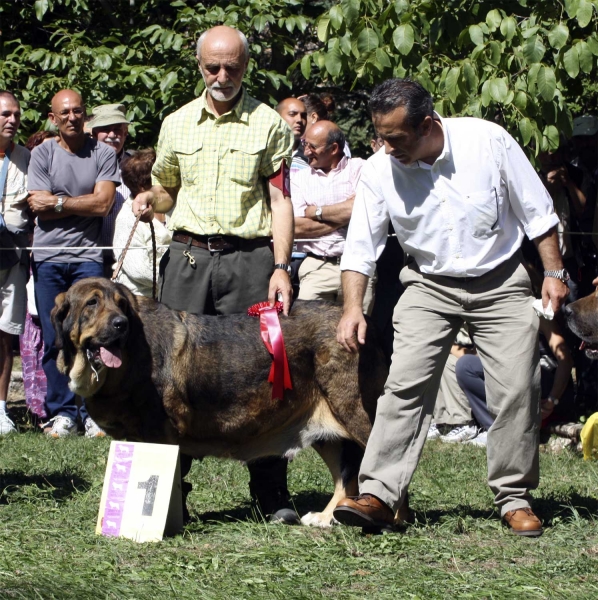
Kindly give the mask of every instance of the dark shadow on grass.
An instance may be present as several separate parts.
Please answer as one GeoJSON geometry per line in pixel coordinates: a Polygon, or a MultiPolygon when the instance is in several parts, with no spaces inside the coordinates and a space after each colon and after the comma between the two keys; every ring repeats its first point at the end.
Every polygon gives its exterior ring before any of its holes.
{"type": "Polygon", "coordinates": [[[551,525],[553,519],[557,517],[563,517],[567,518],[573,515],[572,508],[576,511],[580,518],[584,520],[595,520],[598,516],[598,498],[583,496],[573,491],[571,491],[565,494],[551,495],[541,498],[535,499],[533,503],[534,512],[541,518],[546,525],[551,525]]]}
{"type": "Polygon", "coordinates": [[[448,519],[459,518],[463,519],[469,517],[475,519],[481,519],[486,520],[498,514],[495,510],[484,510],[474,509],[466,505],[458,505],[453,508],[446,510],[437,510],[415,511],[416,518],[420,522],[430,526],[439,524],[448,519]]]}
{"type": "MultiPolygon", "coordinates": [[[[219,511],[210,511],[192,516],[189,522],[191,524],[199,522],[205,523],[209,521],[221,522],[254,520],[263,521],[263,516],[249,503],[232,508],[219,511]]],[[[300,516],[302,516],[310,511],[317,512],[321,512],[329,502],[331,495],[318,492],[309,492],[305,491],[293,496],[292,499],[292,505],[300,516]]]]}
{"type": "Polygon", "coordinates": [[[58,501],[62,501],[77,493],[88,491],[91,486],[90,482],[84,479],[77,474],[68,472],[57,472],[40,475],[28,475],[18,471],[7,471],[0,474],[0,504],[8,504],[12,502],[18,502],[22,496],[16,497],[23,487],[30,486],[34,486],[51,498],[58,501]],[[14,494],[15,498],[11,498],[14,494]]]}

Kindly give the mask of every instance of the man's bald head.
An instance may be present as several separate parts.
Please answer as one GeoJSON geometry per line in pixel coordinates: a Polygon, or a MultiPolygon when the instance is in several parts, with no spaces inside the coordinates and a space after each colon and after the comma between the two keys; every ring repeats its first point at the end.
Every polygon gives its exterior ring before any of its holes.
{"type": "Polygon", "coordinates": [[[293,132],[295,140],[294,148],[297,148],[302,137],[305,132],[307,119],[307,115],[305,106],[303,102],[295,98],[288,98],[283,100],[276,106],[276,110],[282,118],[289,126],[293,132]]]}
{"type": "Polygon", "coordinates": [[[323,120],[317,122],[306,132],[305,137],[304,153],[307,158],[311,167],[317,169],[327,172],[336,167],[342,159],[344,155],[345,141],[345,136],[338,126],[330,121],[323,120]]]}
{"type": "Polygon", "coordinates": [[[85,109],[81,95],[76,91],[68,89],[60,90],[52,99],[51,104],[51,111],[49,114],[49,118],[59,131],[61,139],[82,140],[85,135],[84,131],[85,109]]]}
{"type": "Polygon", "coordinates": [[[196,50],[197,59],[201,61],[201,54],[203,49],[209,47],[210,49],[214,47],[224,49],[229,52],[242,57],[246,63],[249,59],[249,48],[246,36],[240,31],[232,27],[221,25],[212,28],[204,32],[198,39],[196,50]]]}

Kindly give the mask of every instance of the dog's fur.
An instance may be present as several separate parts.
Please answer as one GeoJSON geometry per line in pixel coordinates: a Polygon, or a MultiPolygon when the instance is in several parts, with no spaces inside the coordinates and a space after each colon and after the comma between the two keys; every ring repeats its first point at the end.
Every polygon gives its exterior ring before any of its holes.
{"type": "Polygon", "coordinates": [[[243,315],[221,316],[198,316],[172,310],[155,301],[131,294],[127,288],[99,277],[82,280],[57,297],[52,319],[56,332],[59,369],[69,377],[71,390],[85,398],[90,416],[114,438],[179,445],[182,453],[197,458],[209,455],[247,461],[274,455],[291,457],[301,449],[313,445],[329,467],[335,483],[335,494],[323,512],[306,515],[302,522],[325,527],[332,523],[332,510],[343,497],[356,494],[360,456],[349,462],[351,444],[365,447],[374,417],[377,400],[382,391],[387,374],[386,363],[371,326],[359,354],[347,354],[336,341],[336,325],[342,313],[338,307],[322,302],[296,303],[289,318],[280,318],[289,364],[293,389],[285,391],[284,400],[272,400],[272,385],[267,381],[272,359],[260,338],[259,319],[243,315]],[[119,368],[109,368],[101,361],[100,347],[123,359],[119,368]]]}
{"type": "Polygon", "coordinates": [[[598,360],[598,289],[597,291],[568,305],[563,308],[563,313],[567,321],[567,325],[572,332],[582,340],[586,355],[591,359],[598,360]]]}

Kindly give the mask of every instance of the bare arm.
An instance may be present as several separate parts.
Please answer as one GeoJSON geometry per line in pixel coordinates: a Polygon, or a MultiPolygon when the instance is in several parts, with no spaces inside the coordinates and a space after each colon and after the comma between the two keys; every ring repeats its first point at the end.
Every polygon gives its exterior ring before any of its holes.
{"type": "Polygon", "coordinates": [[[359,347],[358,344],[364,344],[365,340],[367,325],[363,313],[363,301],[367,287],[368,277],[361,273],[354,271],[342,271],[342,282],[344,301],[343,315],[337,327],[337,341],[343,348],[349,352],[357,352],[359,347]]]}
{"type": "Polygon", "coordinates": [[[41,221],[61,219],[68,216],[95,217],[104,217],[108,215],[113,205],[116,188],[115,182],[109,181],[100,181],[95,184],[93,193],[76,197],[64,197],[63,210],[59,212],[54,211],[59,197],[47,191],[31,191],[27,201],[30,208],[41,221]]]}
{"type": "MultiPolygon", "coordinates": [[[[282,190],[274,186],[269,182],[269,190],[271,202],[272,220],[272,234],[274,249],[274,259],[276,264],[289,264],[291,258],[294,230],[293,206],[290,197],[283,194],[282,190]]],[[[270,281],[268,296],[269,303],[274,306],[278,292],[283,296],[284,314],[288,316],[292,295],[292,288],[290,276],[287,272],[281,269],[275,269],[270,281]]]]}
{"type": "MultiPolygon", "coordinates": [[[[558,237],[556,228],[553,228],[546,233],[538,237],[533,240],[537,248],[545,270],[559,270],[563,268],[563,263],[558,244],[558,237]]],[[[568,286],[556,278],[550,277],[545,277],[542,288],[542,300],[543,306],[548,306],[549,302],[556,313],[562,306],[569,293],[568,286]]]]}
{"type": "MultiPolygon", "coordinates": [[[[352,213],[355,196],[355,194],[353,194],[345,201],[331,205],[321,206],[322,212],[321,216],[323,221],[332,225],[336,225],[336,228],[348,225],[352,213]]],[[[317,207],[313,205],[309,205],[305,211],[305,218],[317,221],[315,213],[317,207]]]]}
{"type": "Polygon", "coordinates": [[[318,238],[328,234],[332,233],[338,229],[339,227],[328,222],[322,222],[303,217],[295,217],[295,239],[305,239],[318,238]]]}
{"type": "Polygon", "coordinates": [[[138,194],[134,200],[132,209],[135,216],[142,215],[141,220],[145,222],[151,222],[154,216],[154,212],[161,213],[166,213],[174,207],[178,193],[178,188],[165,188],[160,185],[155,185],[149,191],[138,194]]]}

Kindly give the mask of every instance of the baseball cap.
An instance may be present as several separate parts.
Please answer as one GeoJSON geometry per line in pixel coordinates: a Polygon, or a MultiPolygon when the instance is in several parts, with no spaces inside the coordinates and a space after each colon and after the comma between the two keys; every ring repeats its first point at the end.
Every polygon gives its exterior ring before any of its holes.
{"type": "Polygon", "coordinates": [[[125,106],[122,104],[108,104],[95,107],[92,112],[92,117],[89,123],[89,127],[93,128],[119,124],[130,124],[130,121],[126,117],[125,106]]]}
{"type": "Polygon", "coordinates": [[[573,131],[572,136],[590,136],[595,135],[598,131],[598,117],[591,115],[581,115],[583,116],[576,117],[573,121],[573,131]]]}

